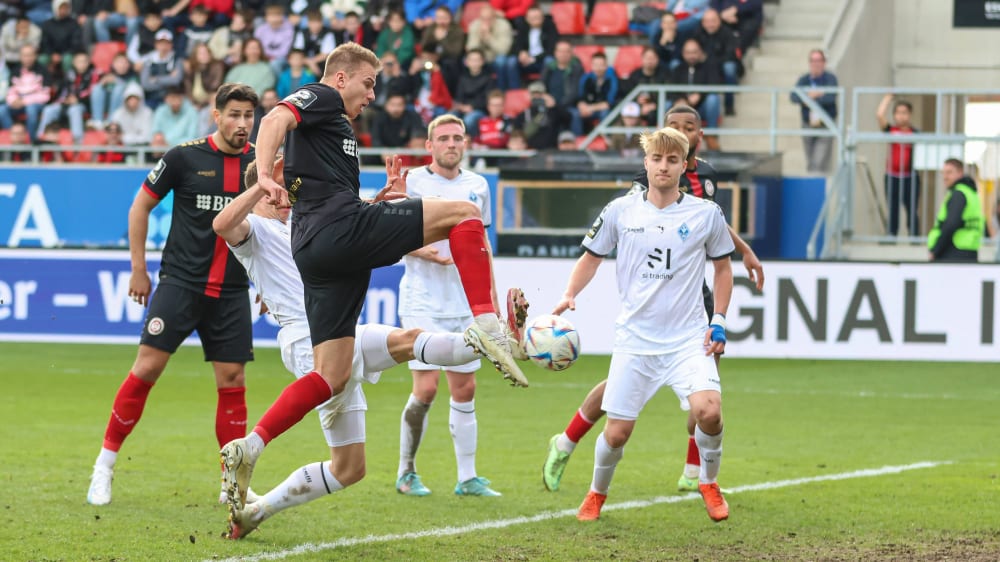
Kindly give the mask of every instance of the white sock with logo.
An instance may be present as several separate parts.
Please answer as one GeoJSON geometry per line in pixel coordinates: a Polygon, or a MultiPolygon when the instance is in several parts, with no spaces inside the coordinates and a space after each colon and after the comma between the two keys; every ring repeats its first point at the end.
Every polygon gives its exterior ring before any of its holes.
{"type": "Polygon", "coordinates": [[[473,399],[468,402],[457,402],[452,399],[450,403],[449,425],[453,441],[457,464],[458,474],[458,482],[464,482],[477,476],[476,472],[475,463],[477,444],[477,421],[475,413],[475,403],[473,399]]]}
{"type": "Polygon", "coordinates": [[[287,477],[285,481],[261,497],[258,502],[262,503],[262,507],[258,513],[253,516],[256,521],[262,521],[283,510],[303,504],[345,488],[333,475],[330,471],[330,461],[321,461],[302,466],[287,477]]]}
{"type": "Polygon", "coordinates": [[[722,450],[723,431],[715,435],[709,435],[703,432],[700,427],[696,426],[695,431],[695,439],[698,446],[701,460],[701,467],[699,477],[700,484],[706,484],[715,483],[720,469],[722,450]]]}
{"type": "Polygon", "coordinates": [[[594,473],[590,490],[597,493],[606,495],[618,463],[623,457],[623,451],[624,447],[614,448],[610,447],[602,432],[597,438],[595,446],[594,473]]]}

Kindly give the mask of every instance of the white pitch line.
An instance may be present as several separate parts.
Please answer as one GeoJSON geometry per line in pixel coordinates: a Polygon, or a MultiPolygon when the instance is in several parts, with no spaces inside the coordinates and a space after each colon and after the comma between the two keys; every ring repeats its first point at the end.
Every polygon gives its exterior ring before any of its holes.
{"type": "MultiPolygon", "coordinates": [[[[281,559],[302,554],[311,554],[351,546],[435,537],[453,536],[477,531],[501,528],[577,515],[577,508],[558,511],[545,512],[534,515],[475,523],[456,527],[452,526],[407,533],[344,538],[331,542],[302,544],[291,549],[223,559],[210,559],[205,562],[250,562],[281,559]]],[[[925,461],[906,465],[888,466],[841,473],[744,485],[726,488],[728,494],[776,489],[818,482],[880,476],[951,464],[952,461],[925,461]]],[[[684,495],[662,496],[647,500],[637,500],[605,505],[601,512],[642,508],[662,504],[678,503],[700,498],[699,494],[692,493],[684,495]]]]}

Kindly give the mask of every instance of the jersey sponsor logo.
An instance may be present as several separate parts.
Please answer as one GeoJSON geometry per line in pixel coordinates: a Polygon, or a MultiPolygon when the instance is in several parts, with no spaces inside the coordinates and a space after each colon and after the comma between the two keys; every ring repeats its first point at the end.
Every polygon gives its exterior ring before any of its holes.
{"type": "Polygon", "coordinates": [[[205,177],[216,177],[216,170],[199,170],[201,171],[197,171],[197,175],[205,177]]]}
{"type": "Polygon", "coordinates": [[[205,194],[200,194],[196,196],[195,205],[197,209],[209,211],[220,211],[234,199],[232,196],[209,195],[205,194]]]}
{"type": "Polygon", "coordinates": [[[156,166],[148,173],[147,179],[150,184],[155,184],[161,176],[166,167],[166,163],[164,159],[161,158],[158,162],[156,166]]]}
{"type": "Polygon", "coordinates": [[[165,323],[161,318],[157,317],[153,317],[148,321],[147,326],[147,332],[151,335],[155,336],[161,334],[165,327],[165,323]]]}
{"type": "Polygon", "coordinates": [[[690,234],[690,230],[686,223],[682,223],[677,232],[682,241],[686,241],[690,234]]]}
{"type": "Polygon", "coordinates": [[[284,101],[293,105],[301,109],[305,109],[307,108],[318,99],[315,93],[309,90],[299,90],[294,92],[285,98],[284,101]]]}
{"type": "Polygon", "coordinates": [[[704,185],[704,191],[709,197],[714,196],[716,189],[715,183],[710,180],[705,180],[704,185]]]}
{"type": "Polygon", "coordinates": [[[343,150],[345,154],[356,157],[358,156],[357,149],[357,141],[353,139],[343,139],[343,150]]]}

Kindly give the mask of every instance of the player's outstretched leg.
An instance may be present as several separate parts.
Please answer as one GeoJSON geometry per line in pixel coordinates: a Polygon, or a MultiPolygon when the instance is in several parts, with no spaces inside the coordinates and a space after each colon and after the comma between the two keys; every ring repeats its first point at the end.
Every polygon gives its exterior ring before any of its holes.
{"type": "Polygon", "coordinates": [[[591,390],[563,432],[552,437],[549,442],[547,458],[543,466],[543,483],[548,491],[557,491],[564,471],[571,455],[580,440],[604,414],[600,407],[603,399],[606,381],[602,381],[591,390]]]}
{"type": "Polygon", "coordinates": [[[256,433],[252,433],[246,437],[234,440],[226,444],[220,451],[220,456],[223,469],[222,478],[227,494],[227,498],[232,514],[242,510],[246,505],[250,482],[256,460],[264,448],[264,443],[256,433]]]}
{"type": "Polygon", "coordinates": [[[682,475],[679,477],[677,486],[679,491],[686,492],[699,492],[698,481],[701,467],[700,454],[694,435],[695,422],[693,413],[689,412],[687,423],[687,427],[689,436],[688,443],[686,460],[682,475]]]}
{"type": "Polygon", "coordinates": [[[494,314],[476,316],[475,322],[464,332],[464,339],[467,344],[491,363],[502,374],[504,379],[511,381],[512,386],[528,387],[529,383],[514,358],[512,352],[513,345],[501,325],[498,317],[494,314]]]}
{"type": "Polygon", "coordinates": [[[520,361],[524,361],[528,359],[524,346],[524,333],[528,311],[529,304],[522,290],[518,288],[510,288],[507,293],[507,326],[508,332],[512,340],[511,345],[511,352],[514,358],[520,361]]]}

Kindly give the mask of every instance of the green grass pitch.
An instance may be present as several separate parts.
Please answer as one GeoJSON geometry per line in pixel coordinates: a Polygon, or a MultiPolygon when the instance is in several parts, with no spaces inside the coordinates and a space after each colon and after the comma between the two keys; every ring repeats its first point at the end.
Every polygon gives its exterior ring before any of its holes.
{"type": "MultiPolygon", "coordinates": [[[[728,496],[732,518],[718,525],[708,519],[700,498],[685,498],[674,489],[685,455],[684,417],[671,391],[661,392],[643,413],[612,484],[607,506],[630,502],[632,507],[606,511],[600,521],[583,525],[572,516],[589,486],[596,429],[584,438],[568,467],[561,492],[546,493],[539,474],[549,436],[561,431],[590,387],[605,376],[608,357],[586,357],[568,371],[554,374],[529,366],[530,389],[510,389],[493,370],[480,370],[476,400],[479,425],[478,472],[504,494],[500,499],[454,497],[455,461],[447,425],[447,390],[443,382],[416,464],[432,496],[412,499],[395,493],[400,413],[409,393],[410,377],[404,366],[386,372],[378,385],[368,385],[368,476],[356,486],[272,518],[244,541],[224,541],[226,509],[217,504],[219,469],[214,427],[215,397],[213,377],[198,348],[183,347],[153,391],[141,422],[121,451],[115,477],[113,504],[98,508],[84,502],[91,467],[100,446],[112,399],[135,356],[134,346],[0,344],[0,515],[0,560],[207,560],[228,558],[314,560],[1000,560],[1000,451],[996,432],[1000,423],[1000,369],[994,364],[859,362],[724,359],[722,368],[726,430],[720,483],[738,491],[728,496]],[[746,486],[925,462],[951,463],[888,474],[804,482],[739,491],[746,486]],[[639,502],[656,498],[672,499],[650,505],[639,502]]],[[[270,445],[254,473],[254,489],[263,492],[303,464],[329,458],[314,414],[270,445]]],[[[248,367],[248,407],[251,426],[290,379],[274,349],[257,349],[258,359],[248,367]]]]}

